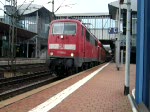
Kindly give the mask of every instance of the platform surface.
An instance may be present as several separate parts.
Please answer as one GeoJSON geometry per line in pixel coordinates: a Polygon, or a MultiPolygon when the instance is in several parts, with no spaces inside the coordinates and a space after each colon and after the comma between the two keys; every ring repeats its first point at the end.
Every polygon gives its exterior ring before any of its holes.
{"type": "MultiPolygon", "coordinates": [[[[72,93],[65,98],[63,100],[62,96],[60,95],[62,99],[59,103],[55,105],[57,98],[53,98],[59,93],[68,88],[82,79],[86,77],[91,75],[91,73],[105,65],[105,64],[100,65],[89,70],[67,78],[62,81],[56,82],[54,84],[50,84],[46,86],[43,86],[40,90],[38,89],[32,91],[16,97],[6,101],[1,102],[0,105],[0,112],[34,112],[33,109],[37,108],[39,105],[48,100],[51,98],[56,99],[52,101],[50,105],[48,103],[42,105],[47,108],[51,106],[53,107],[44,112],[133,112],[132,111],[131,106],[127,97],[128,96],[124,96],[124,92],[125,66],[124,66],[118,71],[116,70],[116,66],[114,63],[110,63],[109,65],[104,68],[93,77],[90,79],[84,84],[72,93]]],[[[131,64],[133,65],[130,65],[130,90],[131,90],[136,87],[135,86],[135,81],[136,65],[131,64]]],[[[43,112],[45,111],[38,110],[40,111],[35,111],[38,112],[43,112]]]]}

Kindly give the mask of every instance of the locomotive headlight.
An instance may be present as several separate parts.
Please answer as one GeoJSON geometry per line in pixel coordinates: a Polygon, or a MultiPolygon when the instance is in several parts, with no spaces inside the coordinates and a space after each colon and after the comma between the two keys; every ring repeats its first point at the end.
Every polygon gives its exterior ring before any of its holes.
{"type": "Polygon", "coordinates": [[[74,53],[71,53],[71,57],[74,57],[74,53]]]}
{"type": "Polygon", "coordinates": [[[60,38],[63,39],[63,35],[61,35],[60,38]]]}
{"type": "Polygon", "coordinates": [[[51,57],[53,54],[53,52],[50,52],[51,57]]]}

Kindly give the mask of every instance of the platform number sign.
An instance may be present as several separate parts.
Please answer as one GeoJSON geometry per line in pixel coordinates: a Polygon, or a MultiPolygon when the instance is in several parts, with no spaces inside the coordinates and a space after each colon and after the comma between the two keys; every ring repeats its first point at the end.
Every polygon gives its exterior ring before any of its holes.
{"type": "Polygon", "coordinates": [[[118,34],[118,28],[109,28],[108,33],[111,34],[118,34]]]}

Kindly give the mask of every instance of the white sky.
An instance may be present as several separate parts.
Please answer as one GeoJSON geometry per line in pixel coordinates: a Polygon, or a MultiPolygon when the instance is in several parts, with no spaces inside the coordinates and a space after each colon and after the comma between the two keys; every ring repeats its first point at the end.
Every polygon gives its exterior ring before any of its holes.
{"type": "MultiPolygon", "coordinates": [[[[115,0],[54,0],[55,2],[54,8],[55,10],[61,5],[62,7],[55,13],[103,13],[108,12],[108,3],[110,3],[114,1],[117,1],[115,0]],[[63,5],[69,5],[70,7],[66,7],[63,5]],[[70,5],[68,4],[76,4],[74,5],[70,5]]],[[[44,6],[51,11],[52,7],[50,2],[50,4],[46,4],[50,1],[53,1],[51,0],[34,0],[33,4],[43,5],[44,6]]],[[[0,8],[3,8],[2,2],[4,4],[5,4],[5,0],[0,0],[2,3],[0,3],[0,8]]],[[[18,4],[18,5],[22,4],[25,0],[17,0],[18,4]]],[[[33,0],[26,0],[26,3],[29,3],[33,0]]]]}

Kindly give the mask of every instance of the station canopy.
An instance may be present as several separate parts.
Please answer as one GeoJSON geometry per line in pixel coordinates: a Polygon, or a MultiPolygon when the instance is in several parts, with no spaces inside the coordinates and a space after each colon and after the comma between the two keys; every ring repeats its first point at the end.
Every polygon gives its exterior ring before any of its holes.
{"type": "MultiPolygon", "coordinates": [[[[116,18],[117,9],[119,9],[119,1],[118,0],[113,2],[112,2],[108,4],[109,13],[111,16],[111,18],[115,20],[116,18]]],[[[131,0],[131,8],[133,13],[137,13],[137,0],[131,0]]],[[[127,4],[127,0],[124,0],[124,5],[123,3],[121,6],[121,9],[127,9],[127,5],[125,4],[126,2],[127,4]]]]}
{"type": "MultiPolygon", "coordinates": [[[[23,39],[21,40],[25,40],[29,39],[34,36],[38,34],[37,33],[31,32],[27,30],[21,28],[17,28],[17,37],[23,39]]],[[[2,22],[0,22],[0,33],[2,34],[9,35],[9,31],[10,25],[2,22]]]]}

